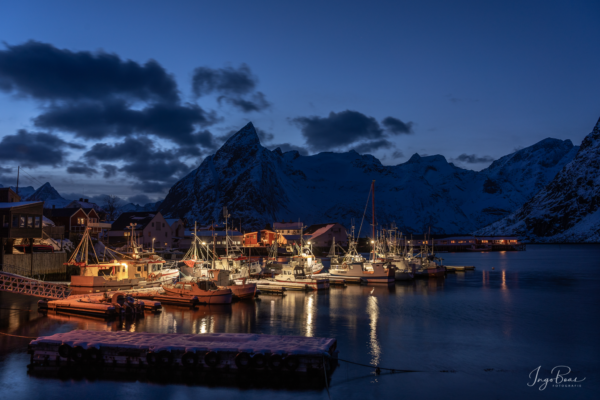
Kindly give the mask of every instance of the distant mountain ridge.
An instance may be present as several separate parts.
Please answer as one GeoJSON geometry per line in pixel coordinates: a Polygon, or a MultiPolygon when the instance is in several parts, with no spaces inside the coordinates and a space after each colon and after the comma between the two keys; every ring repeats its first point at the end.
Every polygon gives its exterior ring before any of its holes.
{"type": "Polygon", "coordinates": [[[600,118],[593,130],[583,141],[574,159],[562,168],[560,172],[553,178],[551,182],[513,214],[482,229],[476,233],[484,235],[518,235],[537,242],[600,242],[600,118]]]}
{"type": "Polygon", "coordinates": [[[352,217],[360,224],[371,181],[376,180],[376,212],[378,224],[395,223],[404,233],[423,233],[430,227],[436,233],[471,232],[506,216],[518,208],[551,180],[575,155],[578,149],[568,140],[546,139],[534,145],[501,158],[484,170],[479,172],[460,168],[450,163],[441,155],[422,157],[415,153],[406,163],[386,167],[372,155],[361,155],[353,151],[342,153],[321,153],[310,156],[301,156],[297,151],[283,152],[278,148],[272,151],[262,146],[253,124],[249,123],[232,137],[213,155],[206,157],[199,167],[174,185],[158,210],[168,217],[182,217],[204,224],[221,220],[223,206],[227,206],[229,213],[247,228],[260,228],[275,221],[300,219],[306,224],[330,222],[339,222],[349,227],[352,217]]]}

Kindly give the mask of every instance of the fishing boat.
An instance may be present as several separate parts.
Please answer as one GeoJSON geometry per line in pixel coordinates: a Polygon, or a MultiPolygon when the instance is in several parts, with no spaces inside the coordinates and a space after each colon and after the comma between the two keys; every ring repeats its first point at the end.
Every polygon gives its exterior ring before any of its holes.
{"type": "Polygon", "coordinates": [[[313,278],[307,275],[304,268],[298,266],[294,267],[288,266],[282,269],[281,274],[275,276],[274,281],[281,283],[285,283],[288,285],[292,284],[296,284],[300,286],[307,286],[315,290],[329,289],[329,279],[323,279],[313,278]]]}
{"type": "MultiPolygon", "coordinates": [[[[330,275],[336,277],[343,277],[351,279],[355,279],[359,278],[362,282],[373,283],[392,283],[395,279],[395,272],[391,264],[383,260],[377,259],[375,248],[375,182],[373,179],[369,195],[372,199],[372,212],[373,240],[370,242],[374,245],[371,254],[371,260],[367,261],[364,257],[357,252],[357,241],[354,240],[353,233],[349,241],[349,248],[348,252],[343,259],[341,264],[332,264],[329,270],[330,275]]],[[[359,230],[358,236],[361,234],[359,230]]]]}
{"type": "Polygon", "coordinates": [[[200,240],[197,236],[196,224],[195,224],[192,244],[182,259],[179,267],[183,277],[201,277],[206,276],[206,270],[212,268],[212,263],[209,259],[209,249],[206,245],[206,243],[200,242],[200,240]]]}
{"type": "Polygon", "coordinates": [[[179,270],[165,267],[165,261],[152,252],[142,252],[135,244],[135,236],[132,236],[132,251],[127,253],[120,253],[111,249],[105,248],[104,260],[108,251],[109,261],[99,261],[88,228],[84,232],[82,239],[69,260],[65,265],[80,267],[80,274],[71,276],[71,286],[73,294],[99,292],[161,286],[164,282],[171,282],[179,276],[179,270]]]}
{"type": "Polygon", "coordinates": [[[205,277],[214,282],[219,287],[228,288],[232,291],[234,299],[240,300],[247,299],[252,299],[256,296],[257,284],[248,282],[249,276],[233,279],[232,280],[230,271],[221,269],[208,269],[205,277]]]}
{"type": "Polygon", "coordinates": [[[162,288],[168,295],[186,297],[192,298],[196,297],[201,304],[230,304],[232,300],[233,296],[232,290],[226,287],[219,287],[212,281],[207,279],[197,278],[191,281],[172,284],[163,285],[162,288]]]}

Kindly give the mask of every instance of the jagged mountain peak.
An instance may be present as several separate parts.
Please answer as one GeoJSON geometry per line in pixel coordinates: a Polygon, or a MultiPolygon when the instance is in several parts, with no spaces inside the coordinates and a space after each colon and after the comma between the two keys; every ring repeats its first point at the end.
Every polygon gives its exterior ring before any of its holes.
{"type": "Polygon", "coordinates": [[[406,162],[407,164],[412,163],[417,163],[421,162],[421,158],[423,158],[417,153],[416,153],[412,155],[410,159],[406,162]]]}
{"type": "Polygon", "coordinates": [[[260,145],[260,140],[257,132],[252,122],[248,122],[245,126],[232,136],[226,141],[222,148],[233,147],[247,146],[251,146],[260,145]]]}
{"type": "Polygon", "coordinates": [[[48,181],[40,187],[32,194],[26,199],[29,201],[36,201],[59,200],[65,200],[48,181]]]}

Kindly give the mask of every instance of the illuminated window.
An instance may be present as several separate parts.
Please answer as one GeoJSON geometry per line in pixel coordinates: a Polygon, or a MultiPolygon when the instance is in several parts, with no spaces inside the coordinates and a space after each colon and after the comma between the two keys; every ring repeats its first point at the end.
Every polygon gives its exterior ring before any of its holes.
{"type": "Polygon", "coordinates": [[[26,217],[24,216],[20,216],[19,221],[19,227],[21,228],[25,228],[26,217]]]}
{"type": "Polygon", "coordinates": [[[32,228],[34,227],[33,223],[34,219],[33,216],[28,216],[27,219],[27,227],[32,228]]]}
{"type": "Polygon", "coordinates": [[[35,228],[39,228],[41,225],[41,218],[40,216],[36,216],[35,219],[35,228]]]}

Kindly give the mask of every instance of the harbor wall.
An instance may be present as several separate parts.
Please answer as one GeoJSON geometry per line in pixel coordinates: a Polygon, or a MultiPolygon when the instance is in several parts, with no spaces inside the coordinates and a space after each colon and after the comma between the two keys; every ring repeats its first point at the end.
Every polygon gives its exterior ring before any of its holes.
{"type": "Polygon", "coordinates": [[[5,254],[3,262],[2,269],[5,272],[13,273],[25,276],[48,275],[66,275],[66,266],[63,264],[67,262],[67,253],[34,253],[32,254],[5,254]]]}

